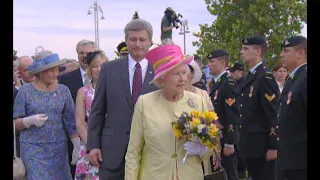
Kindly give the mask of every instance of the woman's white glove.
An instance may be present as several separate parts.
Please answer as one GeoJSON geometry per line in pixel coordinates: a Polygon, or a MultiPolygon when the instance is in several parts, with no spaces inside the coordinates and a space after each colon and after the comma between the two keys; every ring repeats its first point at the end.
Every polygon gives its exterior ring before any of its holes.
{"type": "Polygon", "coordinates": [[[198,142],[191,141],[187,141],[184,145],[184,149],[187,151],[188,155],[199,155],[201,159],[207,152],[208,150],[208,147],[198,142]]]}
{"type": "Polygon", "coordinates": [[[72,159],[71,163],[72,165],[76,165],[77,163],[80,150],[80,137],[75,137],[71,139],[71,141],[73,145],[72,159]]]}
{"type": "Polygon", "coordinates": [[[25,127],[28,128],[33,125],[38,126],[36,127],[40,127],[43,126],[45,122],[48,118],[49,117],[44,114],[38,114],[30,116],[29,116],[22,119],[22,121],[25,127]]]}

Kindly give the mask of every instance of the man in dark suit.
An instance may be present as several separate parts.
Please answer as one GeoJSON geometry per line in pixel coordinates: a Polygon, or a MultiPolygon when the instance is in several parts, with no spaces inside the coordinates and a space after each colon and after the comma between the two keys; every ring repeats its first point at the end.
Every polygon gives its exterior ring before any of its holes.
{"type": "MultiPolygon", "coordinates": [[[[58,83],[66,85],[69,89],[74,103],[76,103],[76,98],[78,90],[85,85],[85,84],[90,83],[90,79],[86,76],[86,69],[88,65],[85,61],[86,54],[90,52],[93,52],[98,49],[96,45],[93,41],[86,40],[82,40],[78,42],[76,46],[76,50],[78,55],[78,60],[80,64],[80,68],[77,69],[68,73],[58,76],[58,83]]],[[[68,142],[68,148],[69,162],[71,163],[72,159],[73,145],[69,139],[68,142]]],[[[76,166],[76,164],[70,164],[70,168],[72,176],[73,177],[74,177],[76,166]]]]}
{"type": "Polygon", "coordinates": [[[99,48],[96,45],[93,41],[86,40],[82,40],[77,43],[76,47],[76,51],[78,55],[78,60],[80,64],[80,68],[57,77],[60,84],[62,84],[66,85],[69,89],[71,93],[74,103],[76,102],[76,98],[78,90],[85,85],[85,84],[90,83],[90,79],[86,75],[86,69],[88,65],[85,61],[86,54],[90,53],[88,52],[93,52],[99,48]]]}
{"type": "Polygon", "coordinates": [[[234,90],[236,86],[235,82],[229,75],[226,70],[230,58],[229,54],[224,50],[218,49],[211,52],[208,58],[209,60],[208,65],[214,78],[214,83],[211,88],[210,97],[213,104],[215,110],[219,118],[219,121],[224,128],[222,130],[222,137],[220,141],[221,145],[221,159],[222,167],[227,170],[227,175],[229,180],[239,180],[237,168],[237,157],[236,146],[238,142],[238,132],[239,110],[238,105],[240,105],[236,103],[236,96],[234,90]]]}
{"type": "Polygon", "coordinates": [[[286,81],[285,86],[280,97],[279,131],[279,155],[278,166],[282,177],[286,180],[307,180],[307,38],[300,36],[294,36],[284,41],[282,45],[282,52],[280,55],[282,63],[289,73],[289,77],[286,81]]]}
{"type": "Polygon", "coordinates": [[[127,24],[124,30],[125,34],[125,40],[129,53],[129,55],[123,59],[114,60],[104,64],[101,69],[94,100],[92,105],[92,109],[89,117],[88,130],[88,142],[87,147],[92,163],[99,168],[99,178],[106,180],[124,180],[125,156],[130,134],[131,122],[134,110],[135,103],[139,95],[147,93],[151,91],[156,90],[155,86],[148,84],[153,79],[154,75],[153,67],[145,58],[146,53],[148,52],[150,47],[153,33],[152,27],[150,23],[141,19],[134,19],[127,24]]]}
{"type": "Polygon", "coordinates": [[[240,99],[240,154],[245,157],[249,175],[254,180],[274,180],[276,177],[276,164],[275,160],[277,159],[277,138],[276,129],[278,128],[277,119],[277,114],[279,109],[279,105],[278,101],[279,97],[279,90],[277,84],[271,71],[267,71],[265,66],[262,61],[263,56],[267,50],[266,40],[262,36],[255,35],[242,40],[242,46],[241,55],[243,60],[248,64],[249,70],[248,74],[245,79],[242,87],[240,99]]]}

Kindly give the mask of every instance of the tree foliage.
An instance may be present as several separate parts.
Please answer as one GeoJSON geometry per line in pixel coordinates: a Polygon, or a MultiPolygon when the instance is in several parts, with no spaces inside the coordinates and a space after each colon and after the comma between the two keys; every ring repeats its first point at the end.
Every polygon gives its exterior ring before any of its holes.
{"type": "Polygon", "coordinates": [[[271,68],[279,59],[279,55],[281,51],[280,46],[284,39],[290,36],[300,34],[302,27],[302,22],[307,23],[307,15],[306,0],[298,1],[300,0],[205,0],[208,11],[213,15],[217,17],[215,21],[210,25],[206,24],[202,25],[200,23],[200,32],[192,34],[200,39],[192,44],[198,47],[197,54],[203,56],[203,63],[207,64],[207,57],[211,50],[220,48],[228,51],[231,55],[231,62],[240,61],[241,40],[246,37],[255,34],[263,35],[267,39],[268,45],[268,51],[265,57],[266,62],[271,68]]]}

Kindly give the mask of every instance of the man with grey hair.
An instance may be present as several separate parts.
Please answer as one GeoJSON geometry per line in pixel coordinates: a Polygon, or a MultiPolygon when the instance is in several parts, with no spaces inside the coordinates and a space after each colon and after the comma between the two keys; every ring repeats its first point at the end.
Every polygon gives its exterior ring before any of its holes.
{"type": "Polygon", "coordinates": [[[151,24],[143,19],[134,19],[129,22],[124,29],[125,35],[125,41],[129,53],[126,57],[103,64],[101,69],[94,99],[92,104],[92,108],[89,116],[88,131],[88,141],[87,148],[92,164],[99,168],[99,178],[106,180],[124,180],[125,156],[130,134],[131,122],[135,104],[139,95],[158,89],[153,85],[148,84],[153,79],[154,75],[152,64],[145,59],[145,56],[148,51],[152,41],[153,31],[151,24]]]}
{"type": "Polygon", "coordinates": [[[66,85],[69,89],[71,93],[74,102],[76,102],[76,97],[78,89],[87,84],[90,83],[90,79],[86,75],[86,69],[88,65],[85,61],[86,54],[90,52],[94,52],[94,51],[99,49],[93,41],[87,40],[83,40],[79,41],[76,46],[76,51],[78,55],[78,61],[80,64],[80,68],[60,76],[58,78],[59,83],[62,84],[66,85]]]}
{"type": "MultiPolygon", "coordinates": [[[[78,55],[78,60],[80,64],[80,68],[77,69],[68,73],[58,76],[58,80],[60,84],[62,84],[66,85],[69,89],[74,103],[76,103],[76,98],[78,90],[85,85],[90,83],[90,79],[86,75],[86,69],[88,65],[85,61],[86,54],[90,53],[88,52],[93,52],[98,49],[98,48],[95,43],[95,42],[88,40],[83,40],[79,41],[76,46],[76,51],[78,55]]],[[[68,148],[69,160],[71,164],[73,147],[71,141],[68,141],[68,148]]],[[[72,177],[74,178],[75,171],[76,167],[76,164],[72,164],[70,166],[72,177]]]]}

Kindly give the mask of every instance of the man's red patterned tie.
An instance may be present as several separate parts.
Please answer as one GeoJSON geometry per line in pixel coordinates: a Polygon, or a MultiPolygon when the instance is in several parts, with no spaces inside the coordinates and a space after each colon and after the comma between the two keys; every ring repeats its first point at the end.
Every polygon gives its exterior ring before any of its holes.
{"type": "Polygon", "coordinates": [[[142,76],[141,67],[139,63],[136,63],[135,68],[135,70],[133,78],[132,95],[132,99],[133,105],[135,105],[141,91],[142,87],[142,76]]]}

